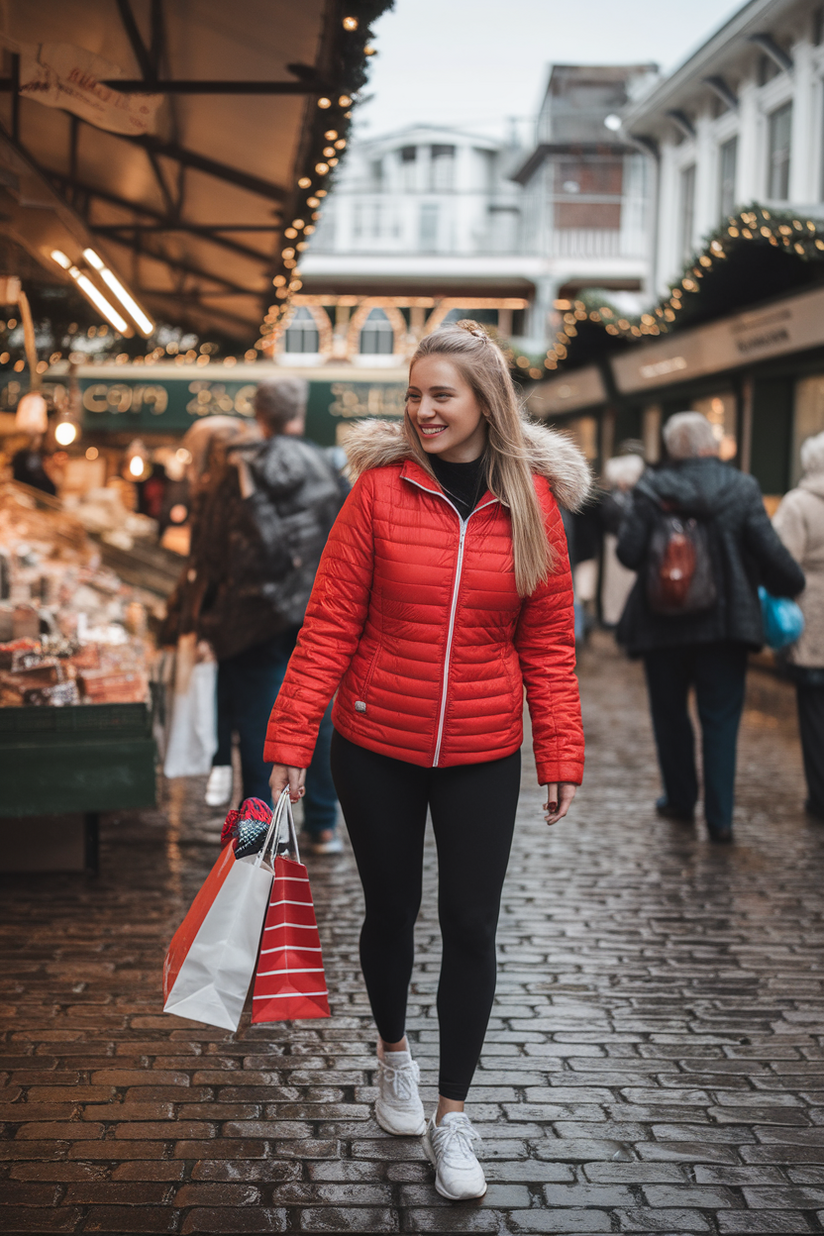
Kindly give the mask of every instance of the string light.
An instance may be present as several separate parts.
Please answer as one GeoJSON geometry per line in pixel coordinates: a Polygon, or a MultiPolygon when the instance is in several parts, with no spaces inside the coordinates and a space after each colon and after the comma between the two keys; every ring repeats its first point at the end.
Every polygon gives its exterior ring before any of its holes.
{"type": "MultiPolygon", "coordinates": [[[[315,223],[320,217],[319,207],[328,190],[316,189],[303,200],[307,212],[311,211],[311,222],[307,224],[306,217],[293,220],[291,224],[283,229],[284,240],[292,243],[281,251],[280,262],[283,272],[274,274],[272,280],[276,302],[270,308],[265,319],[267,338],[257,341],[261,349],[270,348],[279,331],[284,326],[290,295],[303,286],[298,277],[296,253],[306,248],[307,240],[297,239],[301,233],[308,238],[316,230],[315,223]]],[[[313,172],[315,177],[325,177],[338,165],[341,154],[347,147],[345,123],[336,127],[329,127],[323,133],[324,145],[316,148],[313,172]]],[[[322,95],[316,101],[320,111],[327,111],[335,106],[341,109],[343,122],[351,120],[352,95],[344,91],[336,96],[322,95]]],[[[348,15],[341,19],[344,31],[351,33],[359,29],[359,17],[348,15]]],[[[306,174],[297,178],[297,189],[313,191],[312,175],[306,174]]],[[[364,57],[374,54],[374,47],[365,47],[361,50],[364,57]]],[[[360,86],[362,77],[356,80],[360,86]]],[[[339,81],[338,88],[345,83],[339,81]]],[[[296,204],[300,210],[300,200],[296,204]]]]}
{"type": "Polygon", "coordinates": [[[548,368],[556,368],[558,359],[563,360],[567,345],[575,336],[573,321],[587,319],[613,337],[631,340],[667,334],[677,324],[678,316],[688,305],[690,297],[700,293],[702,279],[720,262],[726,261],[730,254],[725,246],[731,240],[740,243],[751,241],[783,248],[799,257],[818,260],[824,252],[824,236],[820,225],[813,221],[771,215],[770,210],[759,208],[741,211],[739,215],[727,219],[703,252],[692,258],[679,282],[671,287],[666,297],[657,305],[634,320],[619,316],[609,305],[603,305],[590,309],[582,302],[574,301],[575,315],[568,311],[574,306],[568,301],[554,301],[554,309],[567,311],[563,314],[564,330],[557,335],[558,343],[548,351],[544,365],[548,368]]]}

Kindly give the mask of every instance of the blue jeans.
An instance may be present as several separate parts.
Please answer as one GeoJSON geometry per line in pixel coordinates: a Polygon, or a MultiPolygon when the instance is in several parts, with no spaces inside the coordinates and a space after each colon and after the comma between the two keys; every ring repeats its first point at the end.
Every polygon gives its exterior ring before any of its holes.
{"type": "Polygon", "coordinates": [[[744,701],[747,652],[746,645],[732,642],[716,642],[655,649],[643,654],[653,727],[665,794],[669,806],[686,816],[693,812],[698,795],[694,733],[688,710],[689,690],[694,685],[702,738],[705,818],[710,831],[724,831],[732,827],[737,738],[744,701]]]}
{"type": "MultiPolygon", "coordinates": [[[[272,806],[269,781],[272,765],[263,760],[263,749],[269,715],[284,678],[289,659],[295,646],[299,628],[291,628],[274,638],[218,663],[217,690],[218,747],[212,765],[230,765],[232,761],[232,735],[236,732],[239,740],[243,798],[255,797],[272,806]]],[[[307,773],[304,806],[304,830],[314,835],[336,827],[338,805],[330,768],[330,746],[333,729],[330,703],[322,720],[313,758],[307,773]]]]}

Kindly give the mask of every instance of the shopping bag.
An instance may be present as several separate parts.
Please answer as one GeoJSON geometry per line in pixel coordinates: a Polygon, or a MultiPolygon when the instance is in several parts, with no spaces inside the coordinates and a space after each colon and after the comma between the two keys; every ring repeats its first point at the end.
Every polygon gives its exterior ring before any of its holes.
{"type": "Polygon", "coordinates": [[[217,745],[216,693],[217,663],[213,660],[196,661],[196,638],[193,634],[181,636],[178,645],[171,716],[163,770],[166,777],[208,775],[217,745]]]}
{"type": "Polygon", "coordinates": [[[275,846],[274,875],[269,906],[266,915],[253,988],[252,1023],[322,1018],[330,1016],[320,942],[306,867],[300,861],[288,792],[284,792],[278,806],[283,802],[288,846],[296,857],[292,858],[277,852],[283,847],[282,828],[275,846]]]}
{"type": "Polygon", "coordinates": [[[759,586],[759,596],[761,604],[766,644],[775,652],[788,647],[799,639],[804,629],[804,617],[800,606],[792,599],[775,597],[768,593],[765,588],[759,586]]]}
{"type": "Polygon", "coordinates": [[[280,816],[276,813],[259,854],[238,859],[231,844],[225,847],[169,946],[163,971],[164,1011],[232,1030],[237,1029],[253,975],[273,878],[272,868],[264,859],[276,830],[280,816]]]}

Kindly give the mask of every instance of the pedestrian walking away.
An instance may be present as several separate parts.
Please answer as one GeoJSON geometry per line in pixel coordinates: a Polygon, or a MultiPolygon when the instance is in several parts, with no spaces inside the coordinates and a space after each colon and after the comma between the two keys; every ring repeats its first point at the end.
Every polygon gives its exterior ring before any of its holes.
{"type": "MultiPolygon", "coordinates": [[[[308,386],[304,379],[284,378],[262,382],[253,399],[259,439],[234,441],[209,461],[209,480],[199,496],[195,536],[181,589],[183,600],[177,604],[187,624],[212,645],[217,659],[217,747],[206,791],[207,804],[215,806],[228,802],[232,792],[232,743],[235,732],[239,741],[243,798],[258,798],[270,804],[269,765],[262,754],[268,718],[296,641],[325,541],[349,487],[320,448],[303,439],[308,386]]],[[[306,785],[304,829],[314,852],[335,852],[341,848],[336,829],[338,805],[330,771],[331,713],[328,709],[321,721],[319,738],[306,785]]]]}
{"type": "Polygon", "coordinates": [[[566,438],[522,419],[503,353],[477,323],[460,322],[425,337],[412,359],[403,424],[364,422],[346,441],[356,483],[330,535],[298,642],[270,719],[266,746],[275,794],[288,785],[293,799],[300,797],[320,718],[334,692],[332,768],[365,895],[360,961],[378,1031],[376,1120],[389,1134],[422,1136],[440,1194],[453,1200],[481,1196],[487,1187],[475,1152],[476,1134],[463,1109],[485,1034],[496,982],[495,934],[519,791],[524,685],[529,705],[539,782],[546,787],[545,816],[550,825],[565,817],[583,775],[583,740],[575,666],[572,587],[559,503],[575,510],[587,496],[590,475],[584,458],[566,438]],[[444,950],[437,1002],[441,1037],[438,1109],[427,1122],[418,1092],[418,1070],[405,1035],[406,1004],[413,963],[413,930],[421,899],[423,848],[427,808],[431,813],[440,864],[438,909],[444,950]]]}
{"type": "Polygon", "coordinates": [[[670,417],[662,433],[670,464],[643,474],[633,492],[633,502],[619,530],[617,554],[624,567],[639,572],[618,626],[617,637],[632,655],[643,656],[655,740],[664,792],[655,805],[659,815],[678,821],[692,821],[698,796],[694,733],[688,710],[689,691],[694,686],[702,736],[705,817],[710,839],[723,844],[732,840],[737,735],[743,706],[748,651],[759,649],[765,641],[758,588],[762,583],[772,595],[793,597],[804,588],[804,575],[771,526],[756,480],[721,462],[712,426],[700,412],[682,412],[670,417]]]}
{"type": "Polygon", "coordinates": [[[801,462],[804,473],[798,485],[783,498],[774,517],[773,523],[782,541],[805,572],[806,586],[798,601],[804,615],[805,627],[800,639],[787,652],[787,667],[796,684],[798,713],[807,792],[805,807],[809,815],[824,823],[824,432],[804,441],[801,450],[801,462]]]}

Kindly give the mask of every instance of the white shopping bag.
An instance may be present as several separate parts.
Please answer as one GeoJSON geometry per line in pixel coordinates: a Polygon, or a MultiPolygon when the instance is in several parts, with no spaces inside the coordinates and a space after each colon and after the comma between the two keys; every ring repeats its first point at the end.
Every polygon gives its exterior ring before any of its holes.
{"type": "Polygon", "coordinates": [[[166,777],[206,775],[210,770],[213,756],[217,748],[217,714],[216,701],[217,663],[213,660],[194,662],[196,654],[194,635],[181,637],[178,646],[174,693],[172,699],[172,712],[163,770],[166,777]]]}
{"type": "Polygon", "coordinates": [[[280,810],[275,813],[260,853],[236,860],[231,842],[224,849],[169,946],[164,965],[164,1011],[232,1030],[237,1029],[255,967],[274,874],[265,857],[284,813],[280,810]]]}

